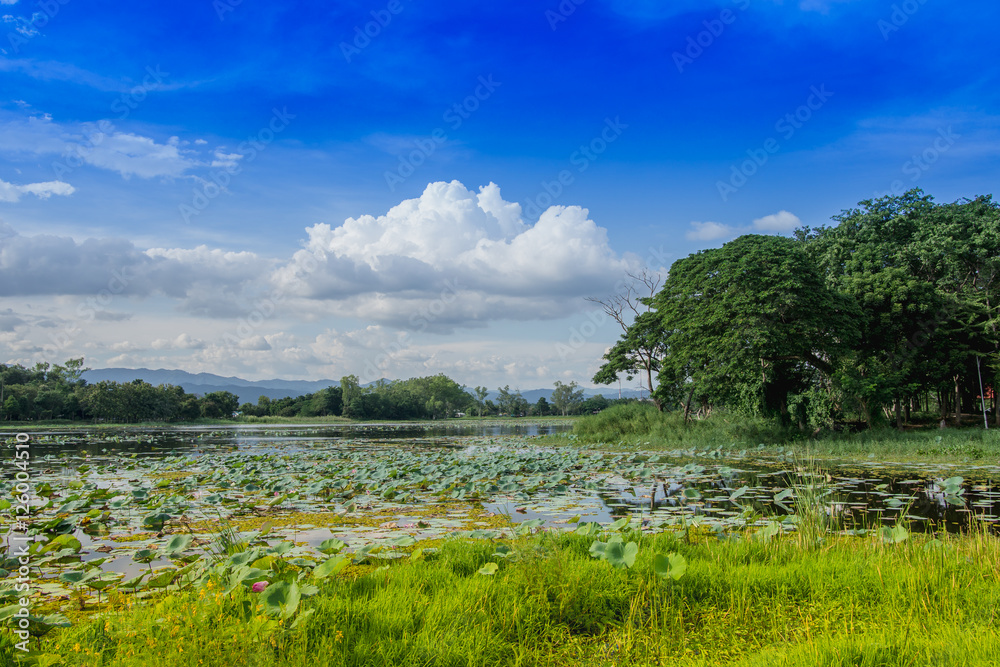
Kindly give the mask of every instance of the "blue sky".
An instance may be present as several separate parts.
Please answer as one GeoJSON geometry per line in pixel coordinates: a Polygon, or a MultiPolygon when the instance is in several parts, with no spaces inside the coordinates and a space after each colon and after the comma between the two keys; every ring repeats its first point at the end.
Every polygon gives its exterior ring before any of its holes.
{"type": "Polygon", "coordinates": [[[654,2],[613,0],[481,4],[413,1],[260,3],[229,0],[163,3],[0,1],[0,361],[30,363],[85,356],[89,366],[165,367],[255,378],[404,377],[443,372],[466,384],[531,388],[574,379],[586,385],[618,331],[584,297],[611,295],[630,271],[666,269],[673,260],[747,232],[788,233],[800,224],[816,226],[862,199],[919,186],[942,202],[993,192],[1000,164],[995,3],[883,2],[852,0],[654,2]]]}

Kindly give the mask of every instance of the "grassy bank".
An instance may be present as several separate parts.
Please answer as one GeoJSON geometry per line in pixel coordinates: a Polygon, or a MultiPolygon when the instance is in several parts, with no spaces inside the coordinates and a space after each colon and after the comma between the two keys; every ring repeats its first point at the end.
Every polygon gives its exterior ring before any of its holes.
{"type": "MultiPolygon", "coordinates": [[[[391,562],[387,567],[350,568],[336,578],[321,580],[316,595],[303,599],[295,615],[283,621],[268,615],[259,595],[242,586],[229,596],[220,592],[222,582],[209,580],[197,588],[140,604],[121,597],[92,616],[75,615],[73,627],[53,630],[41,641],[48,665],[163,666],[380,665],[768,665],[1000,665],[1000,541],[981,533],[933,541],[917,535],[895,545],[876,537],[829,537],[817,544],[788,533],[767,541],[752,533],[722,542],[709,535],[644,535],[634,532],[622,536],[639,547],[633,565],[616,567],[589,554],[594,536],[541,534],[509,544],[514,556],[497,556],[497,542],[461,540],[446,541],[435,555],[391,562]],[[678,580],[659,577],[654,568],[655,554],[681,554],[688,565],[678,580]],[[492,562],[499,565],[494,575],[481,574],[481,567],[492,562]]],[[[0,660],[13,660],[9,632],[4,630],[0,660]]]]}
{"type": "Polygon", "coordinates": [[[736,452],[764,445],[766,450],[789,449],[813,456],[850,457],[866,456],[892,457],[896,460],[969,461],[986,461],[1000,459],[1000,429],[986,431],[980,426],[940,429],[936,427],[912,428],[900,431],[890,428],[880,428],[852,433],[824,431],[814,437],[795,428],[782,428],[772,420],[724,414],[684,424],[680,413],[661,413],[650,404],[633,403],[610,408],[596,415],[585,416],[576,423],[571,437],[578,443],[613,449],[672,450],[687,450],[736,452]]]}

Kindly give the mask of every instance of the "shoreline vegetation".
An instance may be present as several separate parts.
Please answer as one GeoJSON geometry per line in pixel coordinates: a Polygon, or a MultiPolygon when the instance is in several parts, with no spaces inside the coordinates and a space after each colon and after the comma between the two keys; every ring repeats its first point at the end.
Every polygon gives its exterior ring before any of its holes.
{"type": "MultiPolygon", "coordinates": [[[[74,625],[55,630],[32,644],[40,649],[33,664],[119,667],[256,665],[678,665],[682,666],[985,665],[1000,665],[1000,542],[980,527],[962,535],[909,535],[905,529],[872,532],[864,536],[826,535],[801,523],[795,532],[752,527],[723,541],[710,531],[687,528],[655,535],[606,527],[595,535],[581,535],[581,530],[492,540],[458,539],[445,540],[437,551],[409,548],[409,556],[378,567],[351,567],[322,580],[306,575],[310,595],[288,599],[274,581],[258,593],[243,585],[227,593],[225,580],[209,576],[194,586],[141,601],[112,592],[89,613],[67,612],[74,625]]],[[[14,659],[8,634],[0,638],[0,658],[14,659]]]]}
{"type": "Polygon", "coordinates": [[[685,421],[680,413],[659,411],[651,402],[633,401],[610,407],[593,415],[530,417],[467,416],[462,418],[394,420],[357,420],[336,416],[310,417],[241,417],[233,419],[201,419],[175,423],[143,422],[132,424],[94,423],[66,420],[45,420],[37,422],[0,422],[0,433],[11,436],[18,431],[32,432],[56,429],[80,433],[156,429],[257,426],[324,427],[405,426],[454,429],[494,426],[573,425],[563,433],[535,436],[540,445],[566,446],[613,451],[627,450],[666,453],[682,458],[744,456],[755,453],[767,456],[777,453],[809,458],[871,459],[893,456],[896,460],[979,464],[1000,463],[1000,429],[983,429],[976,415],[968,415],[963,426],[941,428],[932,416],[912,415],[913,422],[907,429],[882,428],[804,433],[794,427],[782,427],[773,420],[718,412],[710,417],[685,421]]]}
{"type": "Polygon", "coordinates": [[[795,427],[783,427],[773,420],[718,412],[710,417],[685,421],[682,414],[658,411],[654,405],[639,402],[612,407],[596,415],[587,415],[576,421],[572,433],[548,437],[549,442],[570,441],[576,446],[615,450],[643,450],[673,453],[679,456],[692,453],[711,454],[725,458],[726,454],[751,452],[773,453],[777,450],[803,457],[860,458],[864,459],[891,456],[904,460],[1000,463],[1000,429],[984,429],[974,415],[967,418],[966,426],[941,428],[931,415],[920,421],[920,415],[913,414],[913,425],[903,431],[887,426],[881,428],[804,433],[795,427]]]}

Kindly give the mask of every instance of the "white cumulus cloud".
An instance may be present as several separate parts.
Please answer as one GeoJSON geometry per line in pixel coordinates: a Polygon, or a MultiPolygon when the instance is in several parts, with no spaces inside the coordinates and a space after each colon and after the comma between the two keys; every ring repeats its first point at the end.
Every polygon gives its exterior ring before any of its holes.
{"type": "Polygon", "coordinates": [[[361,317],[377,323],[441,328],[482,323],[492,319],[529,319],[558,317],[580,309],[582,296],[607,293],[637,262],[635,258],[618,256],[610,247],[606,230],[589,219],[586,208],[552,206],[531,226],[523,219],[520,204],[503,200],[498,186],[492,183],[473,192],[457,181],[430,183],[420,197],[403,201],[383,215],[350,218],[337,228],[324,223],[309,227],[306,246],[272,276],[281,289],[302,298],[325,304],[336,314],[361,317]]]}
{"type": "Polygon", "coordinates": [[[786,210],[782,210],[777,213],[754,219],[749,226],[736,226],[713,222],[702,222],[694,221],[690,223],[691,229],[684,234],[687,240],[704,242],[722,240],[728,240],[744,234],[788,234],[801,225],[801,219],[786,210]]]}
{"type": "Polygon", "coordinates": [[[686,233],[687,240],[704,241],[710,241],[725,238],[730,238],[736,235],[737,231],[735,227],[714,222],[700,222],[695,221],[691,222],[692,229],[686,233]]]}
{"type": "Polygon", "coordinates": [[[779,233],[788,233],[801,226],[801,220],[793,214],[785,210],[782,210],[777,213],[766,216],[753,220],[753,228],[757,231],[779,233]]]}
{"type": "Polygon", "coordinates": [[[52,181],[20,185],[11,184],[0,179],[0,202],[18,202],[23,194],[31,194],[42,199],[48,199],[51,195],[67,196],[72,194],[75,190],[70,184],[60,181],[52,181]]]}

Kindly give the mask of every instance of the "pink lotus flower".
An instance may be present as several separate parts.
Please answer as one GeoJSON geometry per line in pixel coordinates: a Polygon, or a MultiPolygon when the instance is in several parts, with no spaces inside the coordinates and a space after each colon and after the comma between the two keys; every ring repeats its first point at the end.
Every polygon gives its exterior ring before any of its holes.
{"type": "Polygon", "coordinates": [[[267,581],[260,581],[253,584],[252,588],[253,592],[257,592],[258,593],[263,591],[267,587],[268,583],[267,581]]]}

